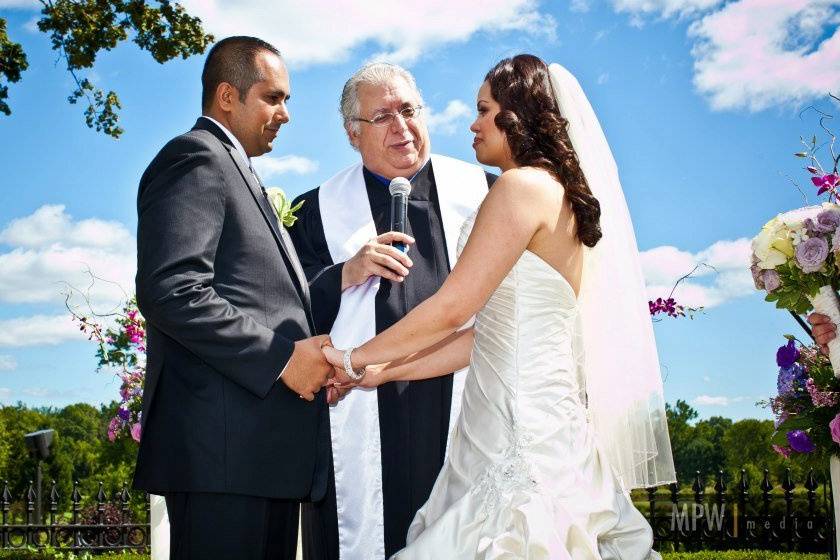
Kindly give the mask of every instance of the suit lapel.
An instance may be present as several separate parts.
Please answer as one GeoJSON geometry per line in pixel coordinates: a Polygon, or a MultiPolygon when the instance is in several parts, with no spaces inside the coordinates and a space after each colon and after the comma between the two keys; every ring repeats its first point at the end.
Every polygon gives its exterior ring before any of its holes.
{"type": "Polygon", "coordinates": [[[267,199],[262,193],[262,187],[258,183],[248,166],[243,162],[241,157],[235,152],[235,148],[226,145],[229,155],[238,169],[252,197],[259,208],[283,254],[287,264],[294,274],[297,287],[302,300],[308,307],[309,303],[308,284],[298,261],[296,253],[287,233],[281,228],[276,214],[267,199]]]}
{"type": "Polygon", "coordinates": [[[305,309],[310,327],[314,335],[315,329],[312,315],[308,283],[298,259],[297,254],[286,231],[278,222],[276,214],[267,199],[262,193],[262,188],[225,133],[213,122],[204,118],[199,118],[193,128],[207,131],[214,135],[227,150],[251,195],[261,212],[278,245],[286,265],[293,273],[293,282],[305,309]]]}

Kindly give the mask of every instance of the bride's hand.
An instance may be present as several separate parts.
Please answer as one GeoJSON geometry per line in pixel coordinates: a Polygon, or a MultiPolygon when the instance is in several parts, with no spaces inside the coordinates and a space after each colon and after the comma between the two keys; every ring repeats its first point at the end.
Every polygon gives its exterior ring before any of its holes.
{"type": "Polygon", "coordinates": [[[364,377],[359,381],[358,386],[364,388],[375,388],[387,381],[382,374],[387,364],[374,364],[366,366],[366,371],[364,377]]]}
{"type": "Polygon", "coordinates": [[[327,361],[333,366],[335,375],[331,380],[333,384],[337,384],[343,386],[347,385],[354,386],[358,383],[347,375],[344,366],[343,359],[344,351],[330,346],[324,346],[322,350],[327,361]]]}

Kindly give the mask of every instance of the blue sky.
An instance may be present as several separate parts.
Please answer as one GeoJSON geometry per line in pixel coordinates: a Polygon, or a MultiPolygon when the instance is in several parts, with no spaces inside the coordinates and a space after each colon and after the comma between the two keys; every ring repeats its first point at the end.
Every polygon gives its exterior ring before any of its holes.
{"type": "MultiPolygon", "coordinates": [[[[805,336],[786,313],[775,309],[751,288],[746,266],[748,241],[769,217],[804,202],[787,177],[795,177],[815,201],[795,153],[800,138],[819,131],[813,112],[799,113],[811,103],[830,110],[826,92],[840,92],[840,2],[824,0],[629,0],[542,2],[525,0],[435,1],[397,9],[392,2],[280,2],[196,0],[183,3],[218,37],[252,33],[275,43],[288,57],[292,82],[291,124],[283,128],[273,152],[257,163],[267,182],[295,195],[314,186],[358,158],[345,141],[336,104],[344,80],[364,62],[378,57],[405,64],[415,75],[430,109],[433,151],[473,161],[469,124],[474,116],[474,96],[485,72],[502,57],[526,51],[565,65],[578,77],[600,117],[618,163],[636,229],[651,293],[666,295],[674,281],[702,261],[718,269],[680,285],[675,296],[684,303],[707,306],[695,319],[664,320],[655,325],[668,402],[684,398],[705,416],[769,417],[753,404],[771,393],[775,384],[774,354],[784,332],[805,336]]],[[[97,403],[115,398],[118,386],[108,373],[95,373],[94,348],[72,328],[63,312],[62,282],[84,285],[84,267],[131,290],[133,283],[136,185],[144,168],[166,140],[190,128],[199,113],[201,57],[160,65],[130,43],[102,55],[88,76],[101,88],[117,90],[122,101],[121,123],[127,132],[117,142],[84,126],[82,108],[65,103],[72,83],[45,36],[33,29],[38,10],[30,0],[0,0],[0,16],[8,18],[11,38],[23,44],[31,63],[21,82],[10,86],[11,117],[0,117],[0,367],[0,402],[59,406],[78,401],[97,403]]],[[[92,292],[97,309],[108,309],[122,292],[100,281],[92,292]]]]}

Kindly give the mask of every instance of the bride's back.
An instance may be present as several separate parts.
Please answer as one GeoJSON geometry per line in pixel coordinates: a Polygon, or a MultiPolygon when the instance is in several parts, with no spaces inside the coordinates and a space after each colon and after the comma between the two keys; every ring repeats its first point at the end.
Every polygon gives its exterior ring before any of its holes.
{"type": "Polygon", "coordinates": [[[533,167],[518,167],[504,172],[499,179],[516,183],[513,187],[523,191],[523,196],[529,197],[527,203],[534,213],[539,215],[541,224],[528,245],[527,250],[536,255],[557,272],[561,274],[577,295],[579,291],[583,262],[583,246],[577,236],[577,223],[570,203],[564,195],[564,187],[547,170],[533,167]]]}

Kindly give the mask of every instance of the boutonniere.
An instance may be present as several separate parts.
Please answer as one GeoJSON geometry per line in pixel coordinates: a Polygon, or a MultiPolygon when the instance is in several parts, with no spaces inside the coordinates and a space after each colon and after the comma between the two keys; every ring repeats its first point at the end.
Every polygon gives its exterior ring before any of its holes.
{"type": "Polygon", "coordinates": [[[291,227],[298,218],[293,214],[298,211],[302,206],[305,201],[301,201],[292,208],[291,200],[287,198],[283,190],[277,187],[272,187],[266,189],[268,199],[282,225],[286,227],[291,227]]]}

